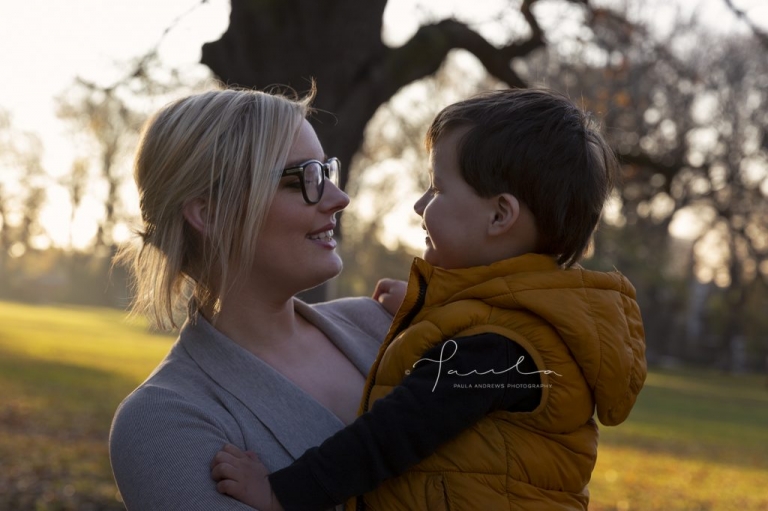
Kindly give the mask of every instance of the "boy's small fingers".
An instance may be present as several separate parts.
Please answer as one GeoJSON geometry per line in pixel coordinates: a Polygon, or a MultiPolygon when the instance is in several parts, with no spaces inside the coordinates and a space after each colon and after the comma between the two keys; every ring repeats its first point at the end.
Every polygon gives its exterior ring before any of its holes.
{"type": "Polygon", "coordinates": [[[216,488],[219,493],[230,495],[234,496],[234,493],[236,489],[236,483],[231,480],[222,480],[217,483],[216,488]]]}
{"type": "Polygon", "coordinates": [[[232,444],[225,444],[223,448],[222,447],[222,451],[230,454],[233,456],[238,457],[236,458],[244,457],[244,455],[243,451],[236,446],[232,444]]]}
{"type": "Polygon", "coordinates": [[[235,480],[237,475],[237,471],[235,467],[226,463],[222,463],[215,466],[211,471],[211,479],[218,481],[227,479],[231,480],[235,480]]]}
{"type": "Polygon", "coordinates": [[[375,287],[374,292],[372,297],[378,300],[381,294],[388,293],[392,286],[393,279],[380,279],[377,283],[375,287]]]}
{"type": "Polygon", "coordinates": [[[261,461],[256,453],[252,451],[246,451],[245,453],[250,459],[255,460],[260,462],[261,461]]]}
{"type": "Polygon", "coordinates": [[[211,463],[211,468],[219,464],[225,463],[234,464],[238,458],[227,452],[219,451],[214,457],[211,463]]]}

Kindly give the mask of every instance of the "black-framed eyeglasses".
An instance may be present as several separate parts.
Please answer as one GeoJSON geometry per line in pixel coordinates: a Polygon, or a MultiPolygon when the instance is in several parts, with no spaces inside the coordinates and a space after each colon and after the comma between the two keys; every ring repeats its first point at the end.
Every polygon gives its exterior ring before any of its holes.
{"type": "Polygon", "coordinates": [[[316,204],[322,199],[326,178],[334,184],[338,186],[339,173],[341,164],[337,157],[332,157],[325,163],[315,160],[310,160],[298,165],[284,169],[281,177],[297,175],[301,184],[301,188],[304,199],[308,204],[316,204]]]}

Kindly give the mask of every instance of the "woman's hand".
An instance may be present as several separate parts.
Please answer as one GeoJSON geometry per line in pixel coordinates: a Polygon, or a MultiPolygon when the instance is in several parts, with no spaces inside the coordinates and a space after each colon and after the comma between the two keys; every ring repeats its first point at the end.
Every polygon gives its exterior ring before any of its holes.
{"type": "Polygon", "coordinates": [[[227,444],[215,455],[211,465],[211,477],[218,482],[216,488],[220,493],[229,495],[242,502],[261,511],[284,511],[272,490],[267,476],[269,472],[254,452],[241,450],[232,444],[227,444]]]}
{"type": "Polygon", "coordinates": [[[401,305],[405,297],[407,286],[407,282],[393,279],[382,279],[378,281],[372,297],[380,303],[390,314],[394,316],[401,305]]]}

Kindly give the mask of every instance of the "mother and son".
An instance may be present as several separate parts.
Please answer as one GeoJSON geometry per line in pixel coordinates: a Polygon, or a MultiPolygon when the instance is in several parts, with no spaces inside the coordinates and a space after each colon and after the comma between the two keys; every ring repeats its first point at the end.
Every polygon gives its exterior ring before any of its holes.
{"type": "Polygon", "coordinates": [[[219,90],[186,97],[163,108],[146,125],[134,164],[143,224],[137,244],[121,255],[132,263],[137,286],[136,308],[162,325],[173,324],[176,305],[187,305],[188,317],[172,350],[147,380],[119,405],[110,436],[110,454],[115,478],[127,508],[132,511],[324,510],[345,504],[347,510],[585,510],[589,503],[588,483],[597,458],[598,424],[617,425],[626,419],[645,380],[644,332],[633,286],[621,274],[587,271],[577,264],[588,246],[617,173],[616,157],[587,116],[563,95],[544,90],[503,90],[484,93],[442,109],[426,132],[430,186],[414,206],[426,232],[424,256],[414,260],[408,284],[382,280],[372,298],[347,298],[309,306],[294,296],[337,276],[342,267],[333,236],[336,215],[350,200],[336,185],[341,162],[325,153],[307,118],[312,94],[301,100],[253,91],[219,90]]]}

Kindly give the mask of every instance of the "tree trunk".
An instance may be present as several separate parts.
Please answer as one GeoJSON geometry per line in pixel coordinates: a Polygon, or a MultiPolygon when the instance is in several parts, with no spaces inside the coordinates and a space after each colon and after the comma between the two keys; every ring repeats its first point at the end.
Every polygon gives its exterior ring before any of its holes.
{"type": "Polygon", "coordinates": [[[233,0],[229,27],[219,40],[203,46],[202,61],[227,85],[263,89],[286,84],[299,92],[309,90],[311,78],[317,82],[318,92],[314,107],[319,111],[311,120],[328,154],[337,156],[343,163],[341,186],[346,186],[350,162],[362,143],[366,125],[378,108],[389,100],[402,86],[435,73],[451,49],[463,48],[475,54],[493,75],[512,86],[523,87],[524,83],[511,68],[511,60],[544,45],[543,34],[529,11],[535,0],[525,0],[521,8],[531,27],[532,35],[524,42],[497,49],[465,25],[454,20],[445,20],[437,24],[422,26],[409,42],[398,48],[388,48],[381,39],[382,19],[387,0],[325,0],[321,2],[314,0],[233,0]]]}
{"type": "MultiPolygon", "coordinates": [[[[529,39],[500,48],[495,47],[465,25],[454,20],[447,20],[420,28],[410,41],[398,48],[388,48],[381,39],[382,21],[386,0],[231,0],[230,26],[219,40],[203,46],[201,60],[227,85],[267,90],[272,86],[288,85],[300,93],[309,89],[312,78],[316,81],[318,92],[314,106],[318,111],[311,121],[327,153],[342,160],[341,187],[346,187],[352,158],[361,146],[366,125],[379,107],[390,99],[401,87],[436,72],[451,49],[462,48],[474,53],[491,74],[512,86],[521,87],[526,85],[511,68],[511,60],[544,45],[543,35],[530,10],[536,0],[525,0],[520,8],[531,28],[529,39]]],[[[319,296],[316,291],[307,295],[319,296]]]]}

